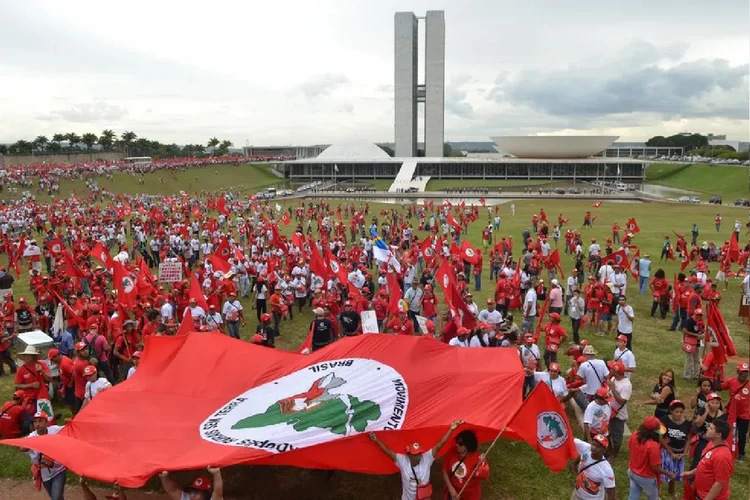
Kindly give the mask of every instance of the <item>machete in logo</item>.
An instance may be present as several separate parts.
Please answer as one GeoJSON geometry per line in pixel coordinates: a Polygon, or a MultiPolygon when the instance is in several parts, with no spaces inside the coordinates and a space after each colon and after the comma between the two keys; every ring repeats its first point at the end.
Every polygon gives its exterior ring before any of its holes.
{"type": "Polygon", "coordinates": [[[206,419],[200,426],[201,438],[218,444],[263,449],[273,454],[311,446],[370,431],[395,430],[402,427],[408,408],[408,388],[402,376],[392,367],[373,360],[358,358],[349,358],[318,363],[249,390],[234,398],[206,419]]]}

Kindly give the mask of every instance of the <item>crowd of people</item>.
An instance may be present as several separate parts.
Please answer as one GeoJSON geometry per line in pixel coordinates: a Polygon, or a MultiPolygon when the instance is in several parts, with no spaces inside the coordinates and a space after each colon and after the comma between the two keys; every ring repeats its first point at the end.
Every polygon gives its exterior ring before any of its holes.
{"type": "MultiPolygon", "coordinates": [[[[1,247],[9,264],[0,270],[0,311],[4,324],[0,345],[0,376],[8,369],[15,378],[16,390],[0,411],[0,435],[4,438],[59,432],[60,413],[41,409],[45,401],[66,406],[74,416],[99,394],[135,375],[146,337],[201,331],[222,332],[239,340],[250,322],[250,342],[274,349],[289,319],[312,311],[308,350],[321,349],[342,337],[371,333],[418,335],[459,348],[507,348],[517,350],[525,373],[524,396],[539,382],[548,385],[562,405],[582,414],[583,434],[575,442],[581,458],[571,466],[576,478],[573,499],[615,498],[616,481],[612,467],[625,440],[638,350],[637,315],[627,297],[636,293],[653,295],[652,316],[674,310],[671,329],[683,333],[685,357],[684,378],[697,383],[696,392],[677,399],[674,370],[664,370],[649,397],[655,414],[636,424],[629,440],[628,480],[630,498],[657,498],[661,481],[672,495],[680,481],[701,499],[728,500],[735,457],[727,446],[730,413],[736,422],[736,460],[744,460],[750,410],[747,363],[738,365],[736,376],[724,376],[724,362],[715,355],[722,340],[709,332],[707,314],[722,299],[699,253],[672,284],[661,268],[652,273],[651,257],[634,246],[637,231],[628,223],[626,232],[615,222],[603,248],[594,237],[584,246],[582,232],[571,228],[561,212],[555,225],[541,208],[516,244],[512,236],[500,236],[500,207],[423,203],[373,212],[368,203],[303,202],[284,207],[273,202],[239,198],[231,193],[192,196],[186,193],[179,197],[147,197],[107,194],[106,206],[77,198],[48,203],[7,202],[0,216],[1,247]],[[50,334],[56,343],[45,354],[30,345],[16,352],[20,365],[12,357],[20,334],[37,328],[50,334]],[[486,217],[479,247],[465,239],[469,225],[486,217]],[[584,335],[612,337],[612,353],[599,353],[584,335]],[[179,268],[183,278],[167,284],[158,278],[161,264],[179,268]],[[558,243],[574,262],[571,276],[563,278],[558,243]],[[18,274],[27,272],[30,296],[16,294],[18,274]],[[473,297],[490,280],[492,295],[480,305],[473,297]],[[449,298],[439,292],[454,277],[457,296],[449,298]],[[112,281],[123,272],[132,286],[112,281]],[[637,274],[637,285],[630,284],[626,274],[637,274]],[[376,327],[364,320],[374,314],[376,327]],[[567,355],[571,369],[561,369],[567,355]]],[[[480,499],[482,481],[489,477],[489,467],[473,432],[465,429],[454,436],[454,444],[442,464],[443,498],[480,499]]],[[[403,453],[388,449],[373,433],[370,438],[400,468],[404,499],[430,498],[430,464],[462,423],[458,420],[432,448],[416,442],[403,453]]],[[[202,476],[184,491],[165,473],[161,475],[165,491],[174,498],[223,498],[220,470],[208,468],[212,477],[202,476]]],[[[53,500],[63,497],[65,465],[29,449],[35,475],[53,500]]],[[[728,260],[747,266],[750,245],[728,260]]],[[[727,257],[733,252],[729,240],[721,252],[727,257]]],[[[584,218],[584,228],[596,219],[588,212],[584,218]]],[[[672,253],[689,253],[680,243],[672,253]]]]}

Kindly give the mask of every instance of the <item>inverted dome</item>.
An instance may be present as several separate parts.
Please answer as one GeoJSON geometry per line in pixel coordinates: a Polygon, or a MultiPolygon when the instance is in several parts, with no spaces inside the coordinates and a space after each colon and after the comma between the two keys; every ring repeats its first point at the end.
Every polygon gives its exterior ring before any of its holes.
{"type": "Polygon", "coordinates": [[[317,159],[324,160],[376,160],[389,159],[390,156],[378,146],[370,142],[364,141],[358,141],[356,142],[351,142],[334,144],[330,146],[317,156],[317,159]]]}
{"type": "Polygon", "coordinates": [[[502,151],[520,158],[583,158],[593,156],[603,151],[619,138],[619,136],[503,136],[490,138],[502,151]]]}

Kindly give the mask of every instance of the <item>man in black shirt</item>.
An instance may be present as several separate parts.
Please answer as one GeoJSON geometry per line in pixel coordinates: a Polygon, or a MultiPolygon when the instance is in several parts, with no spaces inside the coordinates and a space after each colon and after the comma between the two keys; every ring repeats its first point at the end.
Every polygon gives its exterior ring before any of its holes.
{"type": "Polygon", "coordinates": [[[324,308],[317,308],[312,311],[316,317],[312,325],[312,351],[315,351],[328,345],[334,341],[334,329],[330,320],[324,316],[326,315],[324,308]]]}
{"type": "Polygon", "coordinates": [[[271,325],[272,316],[267,313],[261,314],[261,321],[256,330],[256,334],[261,335],[261,344],[268,347],[275,347],[275,339],[278,335],[278,331],[271,325]]]}
{"type": "Polygon", "coordinates": [[[353,310],[353,305],[351,301],[346,301],[344,305],[344,310],[340,315],[340,319],[342,327],[342,331],[345,336],[355,336],[359,334],[361,329],[361,318],[359,313],[353,310]]]}

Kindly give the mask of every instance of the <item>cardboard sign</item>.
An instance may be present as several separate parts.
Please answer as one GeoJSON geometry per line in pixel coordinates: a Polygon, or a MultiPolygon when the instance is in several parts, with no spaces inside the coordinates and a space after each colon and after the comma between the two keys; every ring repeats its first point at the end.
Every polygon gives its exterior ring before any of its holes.
{"type": "Polygon", "coordinates": [[[363,333],[380,333],[378,328],[377,319],[375,311],[368,310],[364,311],[360,314],[362,322],[362,329],[363,333]]]}
{"type": "Polygon", "coordinates": [[[183,277],[183,270],[182,265],[178,262],[162,262],[159,265],[158,281],[166,283],[173,283],[182,281],[183,277]]]}
{"type": "Polygon", "coordinates": [[[428,329],[427,331],[426,323],[428,320],[427,318],[422,316],[416,315],[416,317],[420,330],[423,334],[428,334],[428,329]]]}

